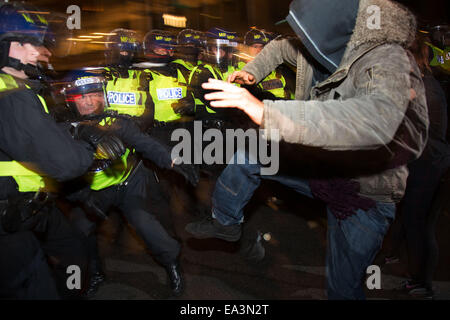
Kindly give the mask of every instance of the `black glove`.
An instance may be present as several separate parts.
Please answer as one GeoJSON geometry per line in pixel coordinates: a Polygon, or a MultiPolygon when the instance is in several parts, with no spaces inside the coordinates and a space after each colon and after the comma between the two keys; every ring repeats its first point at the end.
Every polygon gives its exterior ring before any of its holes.
{"type": "Polygon", "coordinates": [[[178,100],[178,101],[171,104],[171,106],[173,109],[175,113],[185,116],[193,116],[195,113],[195,101],[192,96],[187,96],[178,100]]]}
{"type": "Polygon", "coordinates": [[[90,125],[80,124],[75,128],[74,137],[80,139],[81,139],[89,143],[96,151],[96,157],[102,159],[109,159],[114,160],[120,158],[124,154],[126,150],[121,140],[107,131],[95,125],[90,125]]]}
{"type": "Polygon", "coordinates": [[[199,171],[196,165],[188,164],[180,163],[182,164],[173,164],[172,166],[172,170],[183,176],[192,186],[196,186],[198,184],[199,180],[199,171]]]}

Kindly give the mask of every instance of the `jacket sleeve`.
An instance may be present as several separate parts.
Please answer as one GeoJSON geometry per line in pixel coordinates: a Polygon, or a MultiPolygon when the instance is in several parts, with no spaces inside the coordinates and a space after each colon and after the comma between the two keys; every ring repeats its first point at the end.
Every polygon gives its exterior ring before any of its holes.
{"type": "Polygon", "coordinates": [[[37,97],[31,90],[24,89],[4,95],[0,101],[0,118],[1,124],[0,145],[3,151],[13,159],[38,172],[49,176],[58,181],[65,181],[82,175],[89,167],[93,160],[93,151],[87,143],[80,141],[75,141],[67,130],[62,130],[51,117],[43,111],[43,107],[37,97]]]}
{"type": "Polygon", "coordinates": [[[268,75],[280,65],[285,62],[295,66],[298,52],[298,48],[296,42],[290,39],[283,39],[279,40],[274,40],[270,41],[256,57],[250,62],[246,64],[242,70],[254,75],[257,83],[264,79],[268,75]]]}
{"type": "Polygon", "coordinates": [[[278,129],[280,138],[287,142],[334,150],[356,150],[373,149],[387,144],[392,141],[401,123],[405,124],[408,134],[418,139],[417,145],[423,146],[426,138],[421,134],[428,126],[428,119],[423,85],[416,65],[411,63],[405,50],[398,45],[383,45],[372,50],[351,67],[345,86],[341,83],[338,87],[324,94],[331,99],[320,101],[316,100],[304,101],[264,101],[264,111],[262,127],[266,129],[278,129]],[[410,103],[419,119],[411,118],[406,112],[410,103]],[[415,90],[417,98],[410,100],[411,88],[415,90]],[[416,123],[422,123],[426,128],[417,128],[416,123]]]}
{"type": "Polygon", "coordinates": [[[145,158],[152,161],[161,168],[169,169],[172,163],[171,154],[169,147],[163,144],[154,138],[141,131],[133,121],[127,119],[119,118],[112,124],[112,132],[122,139],[125,144],[139,152],[145,158]]]}

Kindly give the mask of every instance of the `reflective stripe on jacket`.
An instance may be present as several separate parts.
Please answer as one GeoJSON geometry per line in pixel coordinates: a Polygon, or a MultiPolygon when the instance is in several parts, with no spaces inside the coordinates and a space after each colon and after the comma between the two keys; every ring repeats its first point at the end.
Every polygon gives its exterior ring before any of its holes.
{"type": "Polygon", "coordinates": [[[106,110],[112,110],[116,111],[120,114],[126,114],[132,116],[140,116],[144,114],[147,96],[146,92],[138,89],[141,88],[140,77],[142,70],[136,70],[132,69],[128,70],[128,78],[115,76],[110,68],[105,68],[107,72],[110,72],[112,79],[108,81],[106,86],[107,98],[109,106],[106,110]]]}
{"type": "Polygon", "coordinates": [[[168,122],[178,120],[183,116],[175,112],[172,107],[172,104],[187,96],[187,88],[185,79],[180,70],[177,70],[178,78],[167,76],[150,69],[146,69],[146,72],[149,72],[151,76],[149,87],[150,94],[154,104],[154,119],[159,121],[168,122]]]}
{"type": "MultiPolygon", "coordinates": [[[[37,173],[27,168],[18,162],[14,161],[0,161],[0,176],[10,176],[14,179],[18,186],[18,190],[21,192],[34,192],[38,191],[45,186],[44,178],[37,173]]],[[[11,75],[5,74],[0,74],[0,93],[1,93],[20,88],[16,81],[11,75]]],[[[44,99],[39,95],[37,95],[46,113],[48,113],[48,109],[44,99]]],[[[29,89],[31,88],[28,85],[25,86],[29,89]]]]}

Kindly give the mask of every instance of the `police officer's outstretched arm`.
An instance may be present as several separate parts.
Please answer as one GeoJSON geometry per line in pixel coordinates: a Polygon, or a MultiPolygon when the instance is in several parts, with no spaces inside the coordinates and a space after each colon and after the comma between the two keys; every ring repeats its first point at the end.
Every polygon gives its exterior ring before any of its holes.
{"type": "Polygon", "coordinates": [[[139,129],[134,122],[128,119],[118,118],[112,125],[112,132],[120,138],[127,145],[134,148],[137,152],[141,153],[143,157],[155,163],[160,168],[172,170],[180,174],[190,183],[195,186],[199,180],[198,172],[194,166],[189,164],[178,164],[172,160],[170,148],[159,141],[153,138],[139,129]]]}
{"type": "Polygon", "coordinates": [[[83,174],[93,162],[93,151],[90,145],[83,141],[75,141],[68,131],[62,130],[49,115],[45,113],[40,102],[37,97],[31,90],[23,89],[14,92],[0,98],[0,127],[4,128],[3,133],[0,137],[0,144],[4,152],[17,161],[28,163],[35,169],[59,181],[69,180],[83,174]]]}

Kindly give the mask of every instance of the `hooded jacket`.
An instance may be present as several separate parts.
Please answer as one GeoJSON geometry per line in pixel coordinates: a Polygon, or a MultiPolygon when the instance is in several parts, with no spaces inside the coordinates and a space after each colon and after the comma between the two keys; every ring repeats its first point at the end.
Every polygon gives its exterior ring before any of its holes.
{"type": "Polygon", "coordinates": [[[346,11],[321,9],[333,4],[328,0],[314,1],[301,0],[292,2],[288,19],[303,43],[285,39],[270,42],[254,60],[242,69],[253,74],[258,82],[279,64],[286,62],[297,66],[296,101],[274,101],[264,100],[264,113],[262,127],[266,129],[279,129],[280,139],[286,142],[331,151],[370,151],[382,149],[390,155],[391,161],[385,168],[373,174],[359,174],[352,178],[360,184],[360,194],[379,201],[398,202],[404,194],[408,172],[405,164],[422,153],[427,138],[428,118],[424,89],[419,70],[411,54],[406,50],[414,39],[416,24],[414,16],[400,5],[388,0],[375,0],[345,1],[351,7],[346,11]],[[312,81],[318,70],[332,73],[327,79],[319,83],[312,81]],[[327,41],[332,35],[324,26],[335,29],[334,47],[327,41]],[[353,4],[357,4],[357,10],[352,23],[353,4]],[[345,26],[338,28],[343,17],[348,20],[345,26]],[[303,15],[314,18],[302,19],[303,15]],[[348,35],[350,26],[354,30],[348,35]],[[332,15],[334,11],[341,14],[332,15]]]}

